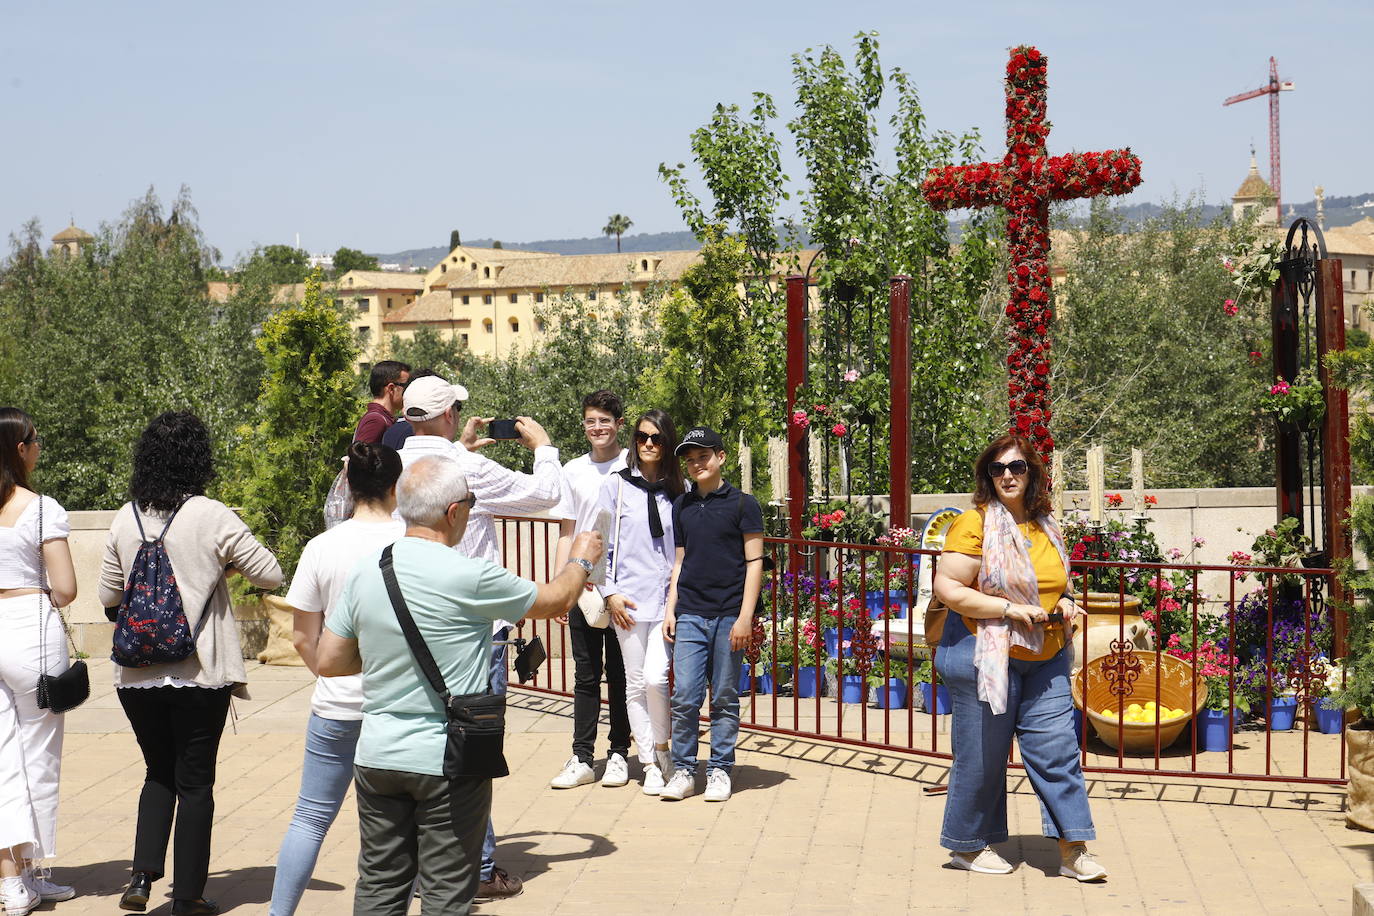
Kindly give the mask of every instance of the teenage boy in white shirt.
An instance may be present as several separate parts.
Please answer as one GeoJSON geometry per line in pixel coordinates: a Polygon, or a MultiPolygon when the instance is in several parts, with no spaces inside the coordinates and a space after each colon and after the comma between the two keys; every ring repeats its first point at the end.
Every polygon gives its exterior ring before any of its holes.
{"type": "MultiPolygon", "coordinates": [[[[629,781],[628,754],[631,732],[627,710],[624,665],[618,640],[611,628],[593,628],[588,626],[580,609],[574,604],[566,616],[575,668],[573,754],[550,783],[551,788],[568,789],[594,782],[595,742],[601,707],[600,685],[604,671],[608,687],[610,727],[608,756],[601,785],[609,787],[623,786],[629,781]]],[[[606,389],[588,394],[582,401],[583,429],[592,451],[569,461],[563,468],[563,499],[554,514],[560,519],[560,533],[555,568],[566,562],[574,534],[592,527],[600,488],[606,477],[626,466],[626,450],[620,446],[618,437],[623,421],[622,399],[606,389]]]]}

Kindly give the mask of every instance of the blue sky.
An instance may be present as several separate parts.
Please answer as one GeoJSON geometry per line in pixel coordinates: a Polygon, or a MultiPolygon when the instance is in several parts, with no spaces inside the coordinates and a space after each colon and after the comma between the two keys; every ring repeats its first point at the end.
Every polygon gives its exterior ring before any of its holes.
{"type": "Polygon", "coordinates": [[[595,235],[612,211],[631,216],[635,232],[679,230],[681,222],[656,172],[658,163],[688,158],[688,136],[720,101],[747,103],[753,90],[772,92],[785,119],[792,112],[790,54],[827,43],[849,51],[856,31],[879,30],[883,64],[912,74],[933,128],[980,128],[989,156],[1002,156],[1002,70],[1009,45],[1033,42],[1050,57],[1051,153],[1130,146],[1143,158],[1145,182],[1133,200],[1158,200],[1201,189],[1210,202],[1228,198],[1244,176],[1252,140],[1267,175],[1267,103],[1261,98],[1223,109],[1223,98],[1266,83],[1270,54],[1298,89],[1282,96],[1285,199],[1308,200],[1318,182],[1330,197],[1374,191],[1368,40],[1374,32],[1374,4],[1179,3],[831,2],[488,2],[140,2],[7,3],[0,7],[0,106],[8,129],[0,226],[7,234],[35,215],[50,235],[69,220],[92,230],[152,185],[165,200],[188,184],[208,238],[230,259],[257,244],[295,241],[316,252],[346,245],[376,252],[446,244],[449,230],[514,241],[595,235]]]}

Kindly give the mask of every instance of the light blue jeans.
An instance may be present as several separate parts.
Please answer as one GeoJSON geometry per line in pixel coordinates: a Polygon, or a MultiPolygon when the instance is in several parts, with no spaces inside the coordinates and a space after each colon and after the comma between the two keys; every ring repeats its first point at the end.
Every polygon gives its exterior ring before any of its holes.
{"type": "Polygon", "coordinates": [[[711,730],[711,754],[707,767],[730,772],[733,767],[740,719],[738,690],[741,665],[744,651],[731,651],[729,634],[738,616],[707,617],[685,614],[677,617],[672,651],[674,686],[671,700],[672,714],[672,756],[675,769],[685,769],[694,776],[697,767],[698,719],[709,682],[711,690],[710,720],[711,730]]]}
{"type": "Polygon", "coordinates": [[[1009,660],[1007,705],[1005,714],[995,716],[977,696],[976,673],[973,663],[976,636],[968,631],[961,616],[951,612],[936,658],[937,667],[952,699],[951,748],[953,756],[940,843],[952,851],[971,852],[1008,839],[1006,775],[1012,737],[1016,737],[1025,770],[1040,803],[1043,835],[1075,842],[1095,839],[1074,727],[1066,650],[1044,661],[1009,660]]]}
{"type": "Polygon", "coordinates": [[[300,790],[295,810],[278,855],[270,908],[270,916],[289,916],[294,913],[313,872],[324,838],[337,815],[353,778],[354,755],[361,728],[361,720],[338,720],[322,718],[312,712],[307,726],[305,755],[300,790]]]}
{"type": "MultiPolygon", "coordinates": [[[[505,694],[508,685],[507,646],[493,644],[490,671],[490,688],[493,693],[505,694]]],[[[493,822],[489,816],[485,838],[482,847],[482,859],[480,871],[480,881],[485,882],[492,880],[495,867],[494,857],[496,842],[493,822]]],[[[496,632],[493,636],[494,643],[509,640],[510,628],[508,627],[496,632]]]]}

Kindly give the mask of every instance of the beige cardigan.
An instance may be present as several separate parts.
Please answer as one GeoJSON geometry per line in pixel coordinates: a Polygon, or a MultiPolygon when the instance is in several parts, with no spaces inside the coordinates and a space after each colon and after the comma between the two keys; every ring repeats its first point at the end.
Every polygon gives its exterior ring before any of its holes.
{"type": "MultiPolygon", "coordinates": [[[[231,601],[223,570],[231,565],[257,587],[273,590],[282,583],[283,573],[276,559],[254,536],[233,511],[217,501],[204,496],[190,498],[177,513],[164,540],[190,628],[194,633],[204,611],[211,615],[197,637],[195,654],[181,661],[138,668],[116,667],[116,687],[166,676],[175,677],[209,687],[232,683],[238,696],[246,696],[247,677],[231,601]]],[[[98,593],[102,605],[108,608],[120,605],[131,566],[141,541],[130,503],[119,509],[111,525],[102,564],[98,593]]],[[[157,538],[166,523],[167,514],[139,513],[147,538],[157,538]]]]}

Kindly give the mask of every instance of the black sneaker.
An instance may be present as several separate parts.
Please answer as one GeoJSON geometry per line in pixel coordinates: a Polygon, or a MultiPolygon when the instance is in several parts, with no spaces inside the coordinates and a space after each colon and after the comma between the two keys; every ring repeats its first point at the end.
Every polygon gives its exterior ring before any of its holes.
{"type": "Polygon", "coordinates": [[[511,898],[520,895],[523,889],[523,883],[521,879],[511,875],[501,868],[496,866],[490,880],[481,881],[475,899],[479,901],[511,898]]]}

